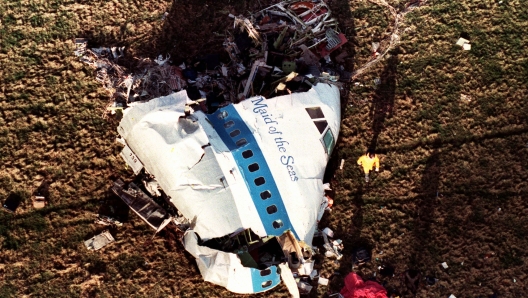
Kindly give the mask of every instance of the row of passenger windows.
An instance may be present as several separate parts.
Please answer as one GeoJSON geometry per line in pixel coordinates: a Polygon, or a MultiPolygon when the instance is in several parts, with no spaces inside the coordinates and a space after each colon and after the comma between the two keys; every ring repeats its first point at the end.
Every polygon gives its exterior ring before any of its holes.
{"type": "MultiPolygon", "coordinates": [[[[268,190],[266,190],[260,193],[261,200],[265,200],[271,198],[271,192],[268,190]]],[[[244,159],[248,159],[252,157],[253,157],[254,154],[253,154],[252,150],[246,150],[242,152],[242,156],[244,159]]],[[[259,170],[260,168],[258,164],[259,163],[253,163],[248,166],[248,170],[251,172],[255,172],[259,170]]],[[[255,185],[258,186],[265,184],[265,180],[264,177],[259,177],[254,180],[255,185]]],[[[271,214],[275,212],[270,213],[271,214]]]]}
{"type": "MultiPolygon", "coordinates": [[[[247,144],[247,140],[244,138],[238,139],[240,140],[235,141],[235,143],[237,147],[241,147],[247,144]]],[[[228,129],[232,127],[236,124],[235,123],[232,119],[224,123],[224,128],[228,129]]],[[[227,111],[223,111],[219,113],[217,117],[222,120],[228,117],[228,115],[229,115],[227,111]]],[[[229,133],[230,137],[234,138],[241,134],[240,130],[236,129],[229,133]]]]}
{"type": "MultiPolygon", "coordinates": [[[[272,193],[268,190],[260,192],[260,196],[262,200],[266,200],[272,197],[272,193]]],[[[250,172],[257,172],[260,168],[258,163],[253,163],[247,166],[250,172]]],[[[267,214],[272,214],[277,213],[278,209],[276,205],[271,205],[266,208],[267,214]]],[[[259,177],[253,180],[256,186],[260,186],[264,185],[266,181],[264,177],[259,177]]],[[[245,159],[249,159],[254,155],[252,150],[246,150],[242,152],[242,157],[245,159]]],[[[279,219],[272,222],[272,226],[276,229],[283,227],[283,222],[279,219]]]]}
{"type": "MultiPolygon", "coordinates": [[[[260,192],[260,196],[262,200],[266,200],[272,197],[272,193],[268,190],[260,192]]],[[[268,214],[272,214],[277,213],[278,209],[276,205],[271,205],[265,208],[268,214]]],[[[256,186],[261,186],[266,183],[265,178],[261,176],[253,180],[256,186]]],[[[244,159],[248,159],[254,156],[252,150],[246,150],[242,152],[242,156],[244,159]]],[[[256,163],[251,163],[248,167],[249,172],[255,172],[259,170],[260,166],[256,163]]],[[[278,229],[284,226],[283,221],[279,219],[272,222],[273,228],[278,229]]],[[[226,130],[234,126],[235,124],[234,120],[229,120],[223,125],[226,130]]],[[[240,129],[235,129],[229,133],[230,137],[234,138],[241,134],[240,129]]],[[[247,139],[243,138],[235,142],[236,146],[240,147],[247,144],[247,139]]],[[[224,111],[218,115],[219,119],[225,119],[229,114],[225,111],[224,111]]]]}

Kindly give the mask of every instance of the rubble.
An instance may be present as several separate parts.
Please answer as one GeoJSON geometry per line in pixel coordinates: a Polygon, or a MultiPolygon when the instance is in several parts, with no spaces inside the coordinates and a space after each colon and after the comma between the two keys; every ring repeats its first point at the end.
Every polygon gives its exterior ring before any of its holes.
{"type": "MultiPolygon", "coordinates": [[[[113,114],[137,102],[143,102],[181,90],[186,89],[191,100],[206,99],[200,106],[210,113],[220,107],[230,103],[236,103],[251,96],[262,95],[268,98],[294,92],[305,92],[318,81],[333,83],[341,87],[338,82],[349,82],[350,74],[332,60],[330,54],[342,47],[347,41],[345,35],[339,31],[338,24],[325,2],[297,1],[287,0],[268,7],[247,17],[230,15],[234,20],[233,27],[225,33],[224,48],[231,61],[220,61],[209,56],[196,58],[191,64],[172,65],[170,57],[159,56],[153,60],[146,58],[135,58],[135,71],[131,71],[122,66],[120,61],[125,55],[124,48],[88,48],[88,40],[80,38],[75,39],[76,48],[75,55],[95,70],[96,78],[108,92],[112,99],[105,112],[113,114]]],[[[338,54],[340,63],[349,54],[338,54]]]]}

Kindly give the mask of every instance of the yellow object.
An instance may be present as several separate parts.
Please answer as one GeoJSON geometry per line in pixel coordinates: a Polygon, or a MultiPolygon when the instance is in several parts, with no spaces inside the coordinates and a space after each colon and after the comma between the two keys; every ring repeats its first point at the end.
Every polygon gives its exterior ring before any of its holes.
{"type": "Polygon", "coordinates": [[[379,167],[379,158],[375,154],[373,158],[371,158],[365,154],[358,159],[357,163],[362,166],[365,173],[366,174],[367,174],[375,167],[377,170],[379,167]]]}

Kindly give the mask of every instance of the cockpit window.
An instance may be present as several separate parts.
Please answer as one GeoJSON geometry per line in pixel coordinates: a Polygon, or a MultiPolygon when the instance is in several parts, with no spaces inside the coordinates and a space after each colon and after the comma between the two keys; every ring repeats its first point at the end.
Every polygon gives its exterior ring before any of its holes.
{"type": "Polygon", "coordinates": [[[314,123],[318,129],[321,134],[324,132],[328,125],[327,121],[325,120],[315,120],[314,123]]]}
{"type": "Polygon", "coordinates": [[[324,115],[320,107],[309,107],[311,108],[306,108],[306,110],[311,118],[313,119],[324,118],[324,115]]]}
{"type": "Polygon", "coordinates": [[[322,140],[324,144],[325,150],[328,154],[330,156],[335,146],[335,140],[332,132],[329,128],[323,136],[322,140]]]}

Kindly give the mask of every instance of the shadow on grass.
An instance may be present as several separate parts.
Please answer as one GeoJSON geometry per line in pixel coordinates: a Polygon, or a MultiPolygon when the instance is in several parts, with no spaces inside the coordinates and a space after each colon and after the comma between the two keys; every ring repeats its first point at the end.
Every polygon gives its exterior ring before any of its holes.
{"type": "Polygon", "coordinates": [[[446,146],[444,145],[460,146],[467,143],[475,142],[479,142],[490,139],[501,138],[505,138],[511,136],[524,134],[528,133],[528,127],[516,127],[518,128],[513,128],[494,131],[478,135],[470,134],[459,136],[448,137],[446,138],[439,137],[431,139],[422,139],[399,145],[380,148],[376,151],[380,153],[395,152],[408,152],[420,147],[440,148],[446,146]]]}
{"type": "Polygon", "coordinates": [[[417,212],[413,231],[415,241],[414,248],[410,255],[410,262],[409,266],[413,269],[417,269],[424,266],[424,260],[431,259],[431,254],[428,248],[436,237],[431,230],[435,219],[435,210],[438,204],[437,195],[440,183],[442,165],[441,158],[441,152],[434,150],[427,160],[422,176],[420,186],[418,192],[420,194],[415,200],[417,212]]]}
{"type": "Polygon", "coordinates": [[[370,114],[371,113],[373,121],[372,126],[373,136],[369,145],[370,149],[376,150],[378,139],[384,128],[386,119],[393,116],[394,103],[395,99],[396,82],[398,58],[397,51],[393,51],[392,55],[388,58],[387,63],[380,77],[380,82],[373,97],[373,102],[370,114]]]}

